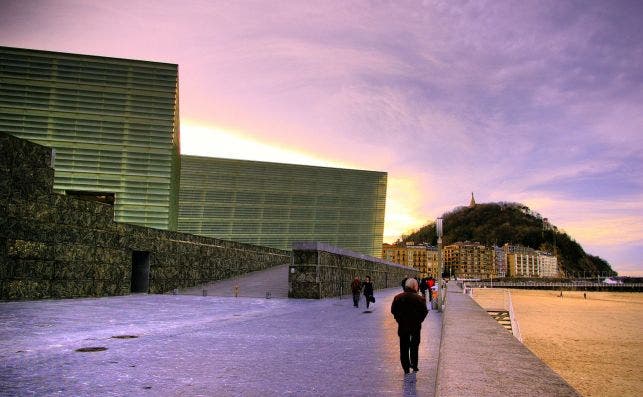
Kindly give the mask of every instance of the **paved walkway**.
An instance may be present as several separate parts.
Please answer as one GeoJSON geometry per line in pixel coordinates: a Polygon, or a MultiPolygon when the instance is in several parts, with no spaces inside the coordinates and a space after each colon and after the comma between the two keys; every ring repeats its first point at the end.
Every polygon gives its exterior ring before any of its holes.
{"type": "Polygon", "coordinates": [[[399,290],[376,291],[377,303],[372,313],[364,313],[363,308],[355,309],[349,299],[303,300],[188,296],[182,295],[139,295],[93,299],[59,300],[0,303],[0,395],[132,396],[433,396],[441,323],[439,314],[432,310],[423,328],[418,377],[415,384],[405,382],[398,360],[398,342],[395,323],[389,311],[392,298],[399,290]],[[96,352],[76,352],[76,348],[107,348],[96,352]]]}
{"type": "Polygon", "coordinates": [[[285,264],[261,271],[252,272],[236,277],[211,283],[196,287],[190,288],[180,289],[179,294],[203,296],[204,289],[207,296],[223,296],[230,297],[234,296],[234,286],[239,286],[238,297],[248,297],[265,298],[268,292],[272,298],[288,298],[288,273],[289,265],[285,264]]]}

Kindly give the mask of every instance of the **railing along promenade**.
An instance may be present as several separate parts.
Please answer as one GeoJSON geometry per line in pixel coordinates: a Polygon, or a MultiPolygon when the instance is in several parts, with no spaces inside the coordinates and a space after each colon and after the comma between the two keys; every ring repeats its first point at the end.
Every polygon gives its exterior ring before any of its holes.
{"type": "Polygon", "coordinates": [[[537,289],[566,290],[570,291],[579,290],[607,291],[620,292],[639,292],[643,291],[643,283],[609,284],[598,282],[583,281],[567,282],[550,282],[516,281],[506,282],[508,281],[467,281],[462,284],[463,287],[470,288],[507,288],[530,289],[537,289]]]}

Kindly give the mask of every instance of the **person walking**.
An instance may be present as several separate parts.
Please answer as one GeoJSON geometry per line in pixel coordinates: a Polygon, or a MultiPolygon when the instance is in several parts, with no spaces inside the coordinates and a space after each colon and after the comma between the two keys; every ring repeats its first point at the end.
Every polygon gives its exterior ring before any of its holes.
{"type": "Polygon", "coordinates": [[[356,276],[351,284],[351,288],[353,299],[353,301],[354,307],[358,307],[359,300],[361,292],[362,286],[359,277],[356,276]]]}
{"type": "Polygon", "coordinates": [[[428,279],[426,276],[424,279],[423,277],[420,283],[420,291],[422,295],[426,300],[426,292],[428,288],[428,284],[427,283],[428,279]]]}
{"type": "Polygon", "coordinates": [[[432,302],[433,298],[433,288],[435,285],[435,280],[432,276],[428,279],[427,283],[429,292],[429,301],[432,302]]]}
{"type": "Polygon", "coordinates": [[[363,293],[366,299],[366,307],[368,310],[370,303],[375,303],[374,292],[373,284],[370,277],[370,276],[366,276],[364,281],[363,284],[363,293]]]}
{"type": "Polygon", "coordinates": [[[415,372],[419,371],[418,364],[418,352],[420,341],[421,325],[428,313],[425,298],[418,294],[418,284],[415,279],[409,278],[406,283],[404,292],[400,293],[394,297],[391,307],[391,311],[398,325],[398,334],[400,341],[400,362],[405,374],[409,374],[411,369],[415,372]]]}
{"type": "Polygon", "coordinates": [[[406,282],[408,279],[409,278],[408,275],[405,275],[401,282],[401,284],[400,284],[402,289],[404,290],[406,282]]]}

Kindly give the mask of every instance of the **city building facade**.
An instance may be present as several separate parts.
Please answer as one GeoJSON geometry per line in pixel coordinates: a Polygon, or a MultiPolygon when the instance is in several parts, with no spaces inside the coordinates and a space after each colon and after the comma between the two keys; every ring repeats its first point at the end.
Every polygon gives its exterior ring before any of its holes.
{"type": "Polygon", "coordinates": [[[444,266],[444,270],[450,277],[467,278],[484,278],[497,277],[497,272],[494,259],[494,249],[476,242],[456,242],[456,243],[448,245],[443,248],[444,266]]]}
{"type": "Polygon", "coordinates": [[[418,276],[421,277],[437,276],[437,248],[427,244],[416,244],[411,241],[403,245],[382,244],[382,258],[389,261],[413,268],[418,270],[418,276]]]}
{"type": "Polygon", "coordinates": [[[178,65],[172,64],[4,47],[0,47],[0,131],[55,149],[51,160],[55,168],[54,187],[56,192],[89,198],[113,204],[115,221],[163,229],[176,230],[178,209],[179,167],[178,74],[178,65]]]}
{"type": "Polygon", "coordinates": [[[557,258],[549,252],[537,251],[538,268],[538,272],[540,277],[547,277],[551,278],[560,276],[557,263],[557,258]]]}
{"type": "Polygon", "coordinates": [[[494,255],[495,273],[497,277],[502,278],[507,276],[507,257],[504,248],[493,245],[494,255]]]}
{"type": "Polygon", "coordinates": [[[556,256],[549,252],[535,250],[531,248],[518,245],[513,245],[505,244],[503,247],[509,276],[518,278],[535,277],[559,277],[558,265],[556,256]]]}
{"type": "Polygon", "coordinates": [[[534,249],[518,245],[514,245],[504,244],[505,252],[507,260],[507,268],[510,277],[522,278],[533,277],[539,277],[538,253],[534,249]]]}

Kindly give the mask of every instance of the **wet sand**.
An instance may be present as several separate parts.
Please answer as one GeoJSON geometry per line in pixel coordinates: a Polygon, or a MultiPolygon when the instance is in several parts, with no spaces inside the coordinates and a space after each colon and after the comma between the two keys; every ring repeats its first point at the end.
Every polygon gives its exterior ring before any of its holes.
{"type": "MultiPolygon", "coordinates": [[[[587,292],[587,300],[583,296],[583,292],[564,291],[561,299],[559,291],[525,290],[511,289],[512,299],[524,344],[575,388],[584,396],[643,396],[643,293],[587,292]]],[[[475,289],[474,298],[483,308],[498,309],[504,306],[504,289],[475,289]]]]}

